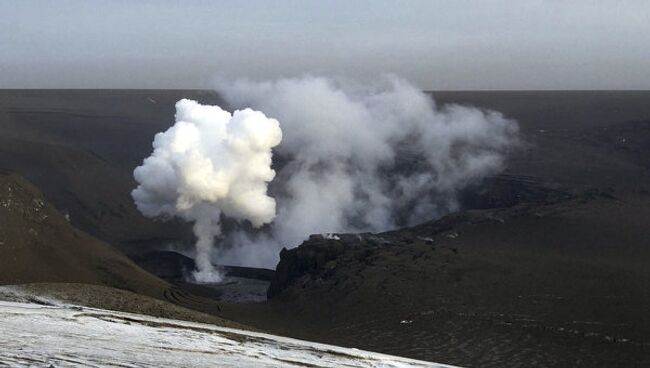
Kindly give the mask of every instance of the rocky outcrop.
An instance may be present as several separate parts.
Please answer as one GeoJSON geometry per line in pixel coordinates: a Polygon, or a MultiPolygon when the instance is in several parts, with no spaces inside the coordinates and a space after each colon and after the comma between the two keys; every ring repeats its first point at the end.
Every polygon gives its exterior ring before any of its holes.
{"type": "Polygon", "coordinates": [[[360,234],[313,234],[297,248],[289,249],[284,248],[280,253],[280,259],[267,294],[268,298],[272,298],[278,295],[301,279],[309,280],[314,279],[324,280],[328,278],[339,265],[350,262],[361,263],[367,263],[370,257],[382,247],[404,243],[406,241],[396,236],[384,236],[368,233],[360,234]]]}
{"type": "Polygon", "coordinates": [[[277,295],[294,282],[298,278],[306,274],[316,272],[327,262],[334,259],[343,252],[344,245],[337,241],[331,241],[320,236],[312,235],[309,239],[299,247],[291,249],[283,248],[280,253],[280,260],[276,268],[275,276],[272,281],[267,293],[267,297],[271,298],[277,295]]]}

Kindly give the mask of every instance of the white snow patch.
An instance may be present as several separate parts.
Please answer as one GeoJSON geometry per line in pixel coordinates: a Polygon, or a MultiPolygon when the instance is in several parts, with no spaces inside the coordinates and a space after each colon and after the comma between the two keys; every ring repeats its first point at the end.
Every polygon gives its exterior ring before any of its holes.
{"type": "Polygon", "coordinates": [[[32,366],[77,367],[107,367],[111,366],[130,367],[273,367],[284,366],[351,367],[445,367],[449,366],[359,350],[309,342],[260,333],[142,315],[74,306],[57,305],[49,306],[23,302],[0,301],[0,365],[12,367],[32,366]]]}

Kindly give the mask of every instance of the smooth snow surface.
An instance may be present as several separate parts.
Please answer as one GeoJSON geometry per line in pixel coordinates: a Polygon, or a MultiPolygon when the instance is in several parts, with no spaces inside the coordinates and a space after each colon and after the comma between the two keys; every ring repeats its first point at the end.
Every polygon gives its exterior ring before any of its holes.
{"type": "Polygon", "coordinates": [[[286,367],[449,367],[442,365],[381,354],[297,340],[259,333],[188,322],[120,312],[65,305],[46,305],[5,301],[0,301],[0,366],[19,367],[27,366],[48,367],[286,367]]]}

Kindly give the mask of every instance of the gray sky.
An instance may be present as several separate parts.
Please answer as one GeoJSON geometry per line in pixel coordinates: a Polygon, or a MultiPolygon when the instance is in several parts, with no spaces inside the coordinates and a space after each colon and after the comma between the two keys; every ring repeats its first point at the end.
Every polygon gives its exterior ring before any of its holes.
{"type": "Polygon", "coordinates": [[[577,1],[549,0],[307,1],[134,1],[130,0],[92,1],[73,0],[61,1],[3,0],[0,4],[0,88],[207,88],[217,74],[258,78],[300,75],[307,73],[351,76],[364,79],[388,72],[403,76],[426,89],[650,89],[650,0],[577,1]]]}

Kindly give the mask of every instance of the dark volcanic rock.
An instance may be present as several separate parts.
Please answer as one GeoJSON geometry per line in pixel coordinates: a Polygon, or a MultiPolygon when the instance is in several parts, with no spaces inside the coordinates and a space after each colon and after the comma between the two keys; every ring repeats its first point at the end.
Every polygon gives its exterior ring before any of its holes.
{"type": "Polygon", "coordinates": [[[345,247],[352,244],[345,243],[337,236],[338,239],[327,239],[320,235],[311,235],[309,239],[303,243],[300,247],[288,250],[285,247],[280,253],[280,260],[276,268],[275,275],[268,290],[267,297],[271,298],[277,295],[293,283],[297,279],[306,274],[318,272],[328,262],[334,260],[345,251],[345,247]]]}
{"type": "Polygon", "coordinates": [[[277,297],[286,290],[291,290],[292,297],[297,295],[294,291],[300,289],[299,285],[305,286],[314,282],[320,285],[327,285],[333,287],[342,284],[346,277],[332,277],[341,269],[357,270],[373,265],[373,258],[382,250],[398,251],[417,242],[423,244],[428,243],[421,239],[415,239],[416,236],[405,231],[376,234],[369,233],[351,234],[329,234],[325,236],[318,234],[312,235],[297,248],[289,249],[283,249],[280,254],[280,259],[267,294],[268,298],[277,297]]]}
{"type": "Polygon", "coordinates": [[[380,245],[385,241],[376,236],[369,233],[362,234],[330,234],[326,236],[318,234],[311,235],[303,244],[296,248],[290,249],[283,248],[280,252],[280,261],[277,266],[267,296],[271,298],[279,294],[303,276],[314,276],[325,273],[336,266],[336,260],[344,253],[354,249],[354,258],[363,259],[369,255],[373,246],[380,245]]]}
{"type": "Polygon", "coordinates": [[[300,338],[340,344],[464,366],[645,366],[649,362],[647,352],[650,327],[644,313],[650,299],[647,288],[650,277],[647,266],[650,254],[647,244],[649,233],[650,203],[647,196],[598,189],[571,196],[497,209],[464,211],[413,227],[379,234],[313,236],[295,249],[284,250],[268,295],[271,299],[267,309],[251,309],[245,320],[277,333],[291,333],[300,338]]]}

